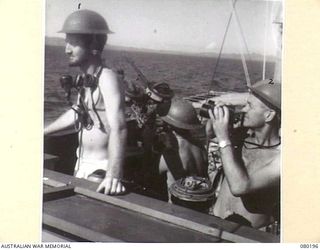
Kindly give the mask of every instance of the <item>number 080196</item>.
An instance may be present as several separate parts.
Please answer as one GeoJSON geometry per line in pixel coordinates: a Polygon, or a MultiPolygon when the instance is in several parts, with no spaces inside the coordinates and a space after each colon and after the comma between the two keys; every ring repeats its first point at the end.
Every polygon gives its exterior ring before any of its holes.
{"type": "Polygon", "coordinates": [[[312,249],[317,249],[318,248],[318,244],[300,244],[300,248],[309,249],[307,248],[312,249]]]}

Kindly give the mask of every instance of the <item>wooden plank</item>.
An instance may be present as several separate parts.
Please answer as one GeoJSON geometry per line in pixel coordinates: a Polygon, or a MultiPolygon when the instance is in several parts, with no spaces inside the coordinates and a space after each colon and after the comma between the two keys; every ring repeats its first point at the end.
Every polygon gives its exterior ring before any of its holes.
{"type": "Polygon", "coordinates": [[[41,241],[44,242],[69,242],[74,241],[68,238],[61,235],[57,234],[45,229],[42,229],[41,241]]]}
{"type": "Polygon", "coordinates": [[[221,238],[221,239],[233,242],[246,243],[256,243],[259,241],[254,240],[225,231],[223,229],[215,228],[197,223],[192,221],[159,211],[153,209],[128,202],[124,200],[121,200],[111,196],[107,196],[103,194],[93,191],[79,187],[75,187],[75,192],[102,201],[133,211],[153,217],[157,219],[171,223],[193,230],[215,237],[221,238]]]}
{"type": "MultiPolygon", "coordinates": [[[[43,210],[45,214],[55,217],[68,222],[114,238],[120,239],[126,242],[161,242],[165,243],[174,242],[225,242],[219,238],[207,235],[170,223],[133,211],[88,197],[77,193],[76,195],[43,203],[43,210]]],[[[56,232],[60,228],[51,228],[50,231],[56,232]]],[[[71,235],[74,235],[71,230],[71,235]]]]}
{"type": "Polygon", "coordinates": [[[60,182],[53,179],[47,178],[49,177],[44,177],[43,180],[43,184],[51,187],[64,187],[68,185],[69,184],[63,183],[65,182],[60,182]]]}
{"type": "Polygon", "coordinates": [[[47,214],[43,214],[43,223],[52,227],[57,228],[68,233],[70,233],[81,238],[86,239],[93,242],[121,242],[120,240],[106,235],[89,229],[67,221],[47,214]]]}
{"type": "Polygon", "coordinates": [[[45,202],[51,200],[58,199],[66,197],[73,195],[74,195],[74,187],[72,186],[64,186],[62,187],[47,189],[43,192],[43,201],[45,202]]]}
{"type": "Polygon", "coordinates": [[[76,192],[80,190],[82,192],[91,191],[89,195],[97,194],[99,199],[101,198],[106,202],[112,202],[110,201],[118,202],[125,201],[129,208],[134,206],[140,209],[143,207],[153,210],[158,213],[157,215],[161,220],[163,216],[168,216],[167,218],[173,219],[169,216],[174,216],[181,219],[181,224],[185,223],[186,224],[194,223],[196,229],[201,224],[203,230],[210,233],[212,232],[216,235],[219,233],[224,232],[224,236],[227,235],[227,239],[233,235],[238,236],[241,241],[248,238],[245,242],[280,242],[280,238],[277,236],[232,222],[224,220],[220,218],[195,211],[179,206],[133,193],[129,193],[122,196],[107,196],[95,192],[98,184],[83,179],[79,179],[49,170],[45,170],[45,176],[51,179],[58,180],[65,183],[69,183],[77,188],[76,192]]]}
{"type": "Polygon", "coordinates": [[[67,186],[65,185],[78,186],[85,187],[91,190],[93,190],[97,187],[97,183],[91,182],[84,179],[77,178],[70,175],[63,174],[58,172],[45,169],[43,174],[44,184],[50,186],[55,186],[53,185],[57,184],[60,186],[67,186]]]}

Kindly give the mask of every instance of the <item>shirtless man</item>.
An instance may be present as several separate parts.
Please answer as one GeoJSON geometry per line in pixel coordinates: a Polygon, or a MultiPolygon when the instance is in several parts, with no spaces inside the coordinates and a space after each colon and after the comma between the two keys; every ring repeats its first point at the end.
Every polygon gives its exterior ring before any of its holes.
{"type": "Polygon", "coordinates": [[[194,175],[203,177],[207,177],[207,159],[204,144],[205,135],[204,128],[199,121],[195,110],[189,102],[181,100],[173,100],[167,115],[162,117],[161,117],[164,122],[169,125],[170,129],[164,136],[163,140],[164,144],[164,149],[159,166],[160,172],[167,171],[167,184],[169,188],[176,180],[190,175],[194,175]]]}
{"type": "Polygon", "coordinates": [[[66,34],[66,43],[65,52],[69,59],[69,66],[74,67],[79,67],[83,74],[82,76],[83,87],[80,87],[78,97],[78,105],[74,105],[72,109],[69,110],[48,126],[44,130],[45,135],[49,135],[73,126],[79,126],[79,147],[77,151],[78,160],[75,169],[75,176],[81,178],[89,179],[94,173],[101,172],[106,173],[102,178],[97,191],[106,194],[118,194],[123,193],[125,189],[120,180],[122,176],[127,132],[124,111],[124,96],[122,86],[118,82],[116,73],[102,65],[101,54],[107,39],[107,34],[111,33],[104,18],[97,13],[89,10],[80,10],[69,15],[64,24],[61,32],[66,34]]]}
{"type": "Polygon", "coordinates": [[[268,225],[277,219],[279,206],[280,164],[280,138],[279,133],[280,125],[281,99],[281,85],[270,80],[263,80],[250,87],[251,92],[248,97],[246,106],[242,109],[245,113],[244,117],[243,126],[249,129],[251,135],[243,139],[241,145],[236,149],[234,143],[230,137],[228,129],[229,119],[229,111],[227,107],[223,106],[216,106],[213,111],[209,111],[213,129],[218,140],[225,177],[222,183],[219,195],[213,209],[213,214],[219,217],[236,221],[243,224],[258,228],[268,225]]]}

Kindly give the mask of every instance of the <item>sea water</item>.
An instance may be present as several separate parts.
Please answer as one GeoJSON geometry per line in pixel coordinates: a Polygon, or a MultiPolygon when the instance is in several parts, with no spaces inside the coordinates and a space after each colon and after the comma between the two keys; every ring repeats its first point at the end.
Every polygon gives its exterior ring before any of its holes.
{"type": "MultiPolygon", "coordinates": [[[[246,91],[246,82],[242,64],[239,56],[225,58],[221,57],[213,82],[212,81],[214,68],[217,61],[216,57],[211,56],[183,54],[172,54],[159,52],[123,50],[116,50],[106,49],[103,53],[103,57],[107,66],[116,69],[123,69],[125,72],[125,78],[130,81],[136,80],[137,75],[130,65],[126,62],[125,57],[132,59],[148,80],[156,82],[164,82],[168,83],[175,93],[175,97],[181,97],[208,92],[209,90],[220,91],[234,91],[241,92],[246,91]]],[[[45,124],[52,121],[69,108],[64,91],[60,86],[59,79],[62,74],[70,74],[74,76],[79,72],[77,68],[68,66],[68,60],[64,52],[64,46],[47,46],[45,48],[44,106],[44,120],[45,124]]],[[[262,77],[262,61],[247,61],[248,70],[250,75],[251,82],[259,81],[262,77]]],[[[274,65],[271,61],[267,65],[266,77],[273,77],[274,65]]],[[[75,100],[75,93],[72,98],[75,100]]]]}

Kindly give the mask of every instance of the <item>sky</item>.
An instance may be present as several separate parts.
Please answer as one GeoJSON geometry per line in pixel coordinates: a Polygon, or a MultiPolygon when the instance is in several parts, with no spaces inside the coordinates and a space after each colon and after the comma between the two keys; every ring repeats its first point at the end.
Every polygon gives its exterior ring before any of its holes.
{"type": "MultiPolygon", "coordinates": [[[[114,33],[108,37],[108,44],[119,46],[150,49],[201,53],[216,52],[220,50],[229,17],[232,11],[232,0],[46,0],[46,17],[45,35],[52,37],[64,37],[64,34],[57,33],[61,28],[66,17],[78,8],[79,3],[81,3],[81,9],[91,9],[101,14],[107,21],[109,26],[114,33]]],[[[277,40],[277,24],[272,23],[279,14],[281,0],[266,1],[262,0],[238,0],[235,7],[238,18],[238,23],[234,13],[223,48],[223,53],[234,53],[238,54],[242,51],[252,53],[275,55],[279,46],[277,40]]]]}

